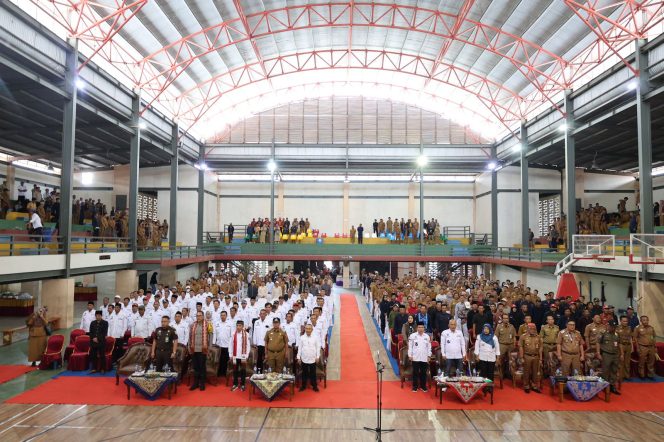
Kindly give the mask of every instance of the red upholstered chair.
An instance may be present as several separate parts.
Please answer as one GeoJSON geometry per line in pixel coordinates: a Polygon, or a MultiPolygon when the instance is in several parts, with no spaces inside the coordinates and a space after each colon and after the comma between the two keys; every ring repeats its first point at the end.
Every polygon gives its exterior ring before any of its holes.
{"type": "Polygon", "coordinates": [[[88,369],[89,361],[90,337],[86,335],[82,335],[77,337],[74,344],[75,348],[69,359],[68,364],[68,369],[72,371],[83,371],[88,369]]]}
{"type": "Polygon", "coordinates": [[[655,360],[655,371],[656,375],[660,376],[664,376],[664,343],[660,342],[656,344],[656,350],[658,357],[659,355],[659,360],[655,360]]]}
{"type": "Polygon", "coordinates": [[[126,330],[122,341],[123,341],[122,349],[124,353],[127,350],[128,346],[128,341],[131,337],[131,330],[126,330]]]}
{"type": "Polygon", "coordinates": [[[145,339],[141,337],[130,337],[127,342],[127,348],[131,347],[133,345],[140,343],[144,343],[145,341],[145,339]]]}
{"type": "Polygon", "coordinates": [[[87,333],[82,329],[75,329],[71,331],[70,336],[70,341],[66,348],[65,347],[64,357],[64,361],[68,361],[71,354],[73,353],[74,349],[74,344],[78,336],[84,335],[87,333]]]}
{"type": "Polygon", "coordinates": [[[112,362],[113,352],[115,347],[116,341],[114,337],[108,336],[107,335],[105,345],[105,370],[109,372],[112,368],[112,362]]]}
{"type": "Polygon", "coordinates": [[[39,367],[40,370],[50,369],[54,363],[62,365],[62,353],[65,339],[64,335],[52,335],[48,337],[46,348],[42,356],[41,361],[39,367]]]}

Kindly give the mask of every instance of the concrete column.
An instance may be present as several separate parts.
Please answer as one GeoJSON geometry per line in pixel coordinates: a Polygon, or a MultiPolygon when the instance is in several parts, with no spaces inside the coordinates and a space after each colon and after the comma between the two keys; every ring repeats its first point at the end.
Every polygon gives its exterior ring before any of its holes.
{"type": "Polygon", "coordinates": [[[41,305],[48,307],[48,315],[53,316],[58,316],[61,318],[60,323],[62,328],[72,328],[74,320],[74,278],[65,278],[63,279],[42,280],[41,301],[41,305]]]}
{"type": "MultiPolygon", "coordinates": [[[[115,294],[119,295],[123,298],[133,291],[138,288],[138,278],[136,270],[123,270],[116,272],[115,289],[115,294]]],[[[151,272],[148,273],[151,275],[151,272]]]]}
{"type": "Polygon", "coordinates": [[[6,173],[6,185],[8,189],[9,193],[11,199],[14,199],[15,176],[15,165],[14,167],[12,163],[8,163],[10,164],[7,164],[6,173]]]}
{"type": "Polygon", "coordinates": [[[350,269],[349,262],[344,262],[343,269],[343,287],[348,289],[351,285],[350,276],[350,269]]]}
{"type": "Polygon", "coordinates": [[[280,181],[276,183],[277,197],[276,218],[285,218],[285,211],[284,188],[284,181],[280,181]]]}
{"type": "Polygon", "coordinates": [[[416,217],[415,203],[416,187],[417,189],[416,183],[410,182],[408,186],[408,218],[413,219],[416,217]]]}
{"type": "Polygon", "coordinates": [[[350,183],[343,183],[343,218],[342,233],[348,233],[350,230],[350,224],[349,201],[349,191],[350,183]]]}
{"type": "MultiPolygon", "coordinates": [[[[664,329],[664,282],[650,280],[646,281],[641,280],[638,285],[638,289],[635,295],[636,302],[636,309],[639,316],[644,315],[649,316],[649,324],[654,327],[656,331],[664,329]]],[[[661,334],[661,332],[656,333],[661,334]]]]}

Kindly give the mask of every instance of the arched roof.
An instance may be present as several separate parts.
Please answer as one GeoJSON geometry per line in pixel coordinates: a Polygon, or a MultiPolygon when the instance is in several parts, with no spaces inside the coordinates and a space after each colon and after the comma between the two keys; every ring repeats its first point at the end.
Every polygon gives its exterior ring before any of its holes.
{"type": "Polygon", "coordinates": [[[59,0],[52,2],[35,0],[16,2],[41,20],[65,29],[67,34],[79,38],[81,51],[103,66],[107,64],[141,92],[149,104],[163,108],[177,119],[183,128],[209,134],[204,122],[214,120],[209,117],[227,118],[232,96],[243,98],[278,96],[280,90],[311,83],[318,77],[325,83],[372,83],[378,88],[403,86],[437,98],[453,97],[484,118],[497,121],[505,131],[546,107],[556,106],[565,89],[576,87],[620,59],[631,68],[628,56],[634,51],[634,41],[662,33],[663,4],[656,0],[462,0],[454,1],[414,0],[380,1],[191,0],[173,1],[141,0],[59,0]]]}

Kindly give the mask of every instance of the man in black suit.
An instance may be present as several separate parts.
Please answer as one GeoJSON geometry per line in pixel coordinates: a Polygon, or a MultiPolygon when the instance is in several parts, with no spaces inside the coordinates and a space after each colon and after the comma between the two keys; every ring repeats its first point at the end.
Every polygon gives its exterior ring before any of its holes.
{"type": "Polygon", "coordinates": [[[247,296],[252,299],[256,299],[258,295],[258,287],[256,284],[255,276],[251,283],[248,287],[247,292],[247,296]]]}
{"type": "Polygon", "coordinates": [[[99,310],[95,312],[95,320],[90,325],[90,330],[89,334],[90,338],[90,358],[92,369],[91,373],[95,373],[99,370],[104,374],[106,369],[105,348],[106,337],[108,333],[108,322],[102,319],[102,312],[99,310]]]}

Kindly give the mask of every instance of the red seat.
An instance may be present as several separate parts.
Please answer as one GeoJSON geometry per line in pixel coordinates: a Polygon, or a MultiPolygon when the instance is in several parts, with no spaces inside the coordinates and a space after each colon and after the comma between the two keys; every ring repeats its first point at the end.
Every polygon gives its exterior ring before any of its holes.
{"type": "Polygon", "coordinates": [[[50,369],[54,363],[62,364],[63,358],[62,353],[65,339],[64,335],[58,335],[52,335],[48,337],[46,348],[42,356],[41,361],[39,367],[40,370],[50,369]]]}
{"type": "Polygon", "coordinates": [[[86,332],[82,329],[75,329],[71,331],[70,336],[70,341],[66,348],[65,349],[64,357],[64,361],[68,361],[71,354],[73,353],[74,349],[74,344],[76,340],[77,337],[86,334],[86,332]]]}
{"type": "Polygon", "coordinates": [[[89,361],[90,337],[86,335],[82,335],[77,337],[74,345],[74,350],[69,359],[68,365],[68,369],[72,371],[83,371],[88,369],[89,361]]]}
{"type": "Polygon", "coordinates": [[[108,336],[107,335],[105,345],[105,370],[109,372],[112,368],[113,360],[113,352],[115,347],[116,341],[114,337],[108,336]]]}
{"type": "Polygon", "coordinates": [[[127,348],[131,347],[133,345],[140,343],[144,343],[145,341],[145,339],[141,337],[130,337],[127,342],[127,348]]]}
{"type": "Polygon", "coordinates": [[[122,341],[123,342],[122,349],[124,353],[128,347],[128,341],[131,337],[131,330],[127,329],[129,330],[126,330],[122,341]]]}
{"type": "Polygon", "coordinates": [[[658,357],[659,355],[659,360],[655,360],[655,371],[656,375],[660,376],[664,376],[664,343],[660,342],[656,344],[656,350],[658,357]]]}

